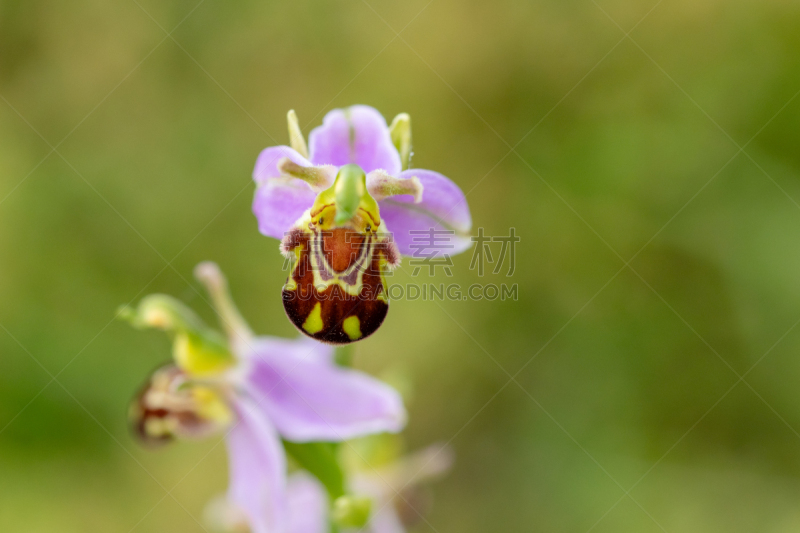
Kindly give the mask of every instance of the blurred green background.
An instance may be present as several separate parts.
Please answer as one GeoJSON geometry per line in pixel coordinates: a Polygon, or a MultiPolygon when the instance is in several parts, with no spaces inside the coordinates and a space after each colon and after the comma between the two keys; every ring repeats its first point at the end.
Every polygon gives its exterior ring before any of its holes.
{"type": "Polygon", "coordinates": [[[440,170],[467,191],[475,225],[490,235],[520,234],[514,277],[470,271],[470,252],[455,258],[454,279],[439,275],[434,282],[519,284],[519,301],[396,301],[382,330],[357,346],[356,365],[378,375],[404,373],[414,384],[407,438],[411,449],[450,440],[458,459],[450,476],[433,486],[435,505],[418,532],[791,532],[800,530],[800,185],[800,4],[789,0],[667,0],[417,1],[312,1],[0,0],[0,503],[0,530],[31,532],[194,532],[206,501],[226,487],[226,456],[217,438],[148,452],[132,441],[126,427],[126,404],[151,370],[169,358],[168,340],[157,332],[140,333],[113,319],[116,308],[154,291],[175,294],[211,320],[213,313],[190,285],[193,265],[206,258],[219,262],[246,317],[258,332],[293,337],[278,294],[285,275],[276,241],[260,236],[250,209],[252,168],[260,148],[288,142],[284,114],[294,108],[307,135],[329,109],[359,103],[374,105],[389,118],[402,111],[413,116],[416,167],[440,170]]]}

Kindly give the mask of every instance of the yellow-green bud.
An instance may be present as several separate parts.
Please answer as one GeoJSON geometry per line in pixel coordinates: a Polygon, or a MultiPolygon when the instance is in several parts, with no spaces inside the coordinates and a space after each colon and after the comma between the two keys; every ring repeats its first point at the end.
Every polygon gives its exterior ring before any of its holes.
{"type": "Polygon", "coordinates": [[[333,502],[332,517],[336,525],[343,528],[363,528],[369,521],[372,509],[372,501],[369,497],[345,495],[338,498],[333,502]]]}

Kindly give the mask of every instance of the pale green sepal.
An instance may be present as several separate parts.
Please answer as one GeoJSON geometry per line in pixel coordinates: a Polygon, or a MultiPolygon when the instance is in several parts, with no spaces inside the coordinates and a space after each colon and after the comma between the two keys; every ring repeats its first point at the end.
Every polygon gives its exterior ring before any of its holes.
{"type": "Polygon", "coordinates": [[[237,308],[231,296],[227,280],[216,263],[209,261],[205,261],[198,264],[193,271],[197,280],[204,285],[212,300],[214,307],[227,334],[231,348],[239,347],[244,349],[249,345],[254,336],[253,332],[237,308]]]}
{"type": "Polygon", "coordinates": [[[173,356],[178,366],[189,374],[206,376],[218,373],[232,366],[235,362],[228,348],[225,338],[218,332],[210,328],[190,309],[178,300],[167,295],[155,294],[143,298],[136,309],[124,305],[118,312],[118,316],[129,321],[133,326],[140,329],[149,328],[161,329],[174,335],[173,356]]]}
{"type": "Polygon", "coordinates": [[[411,129],[410,116],[406,113],[401,113],[394,118],[390,126],[390,133],[392,141],[399,153],[401,160],[402,170],[406,170],[409,168],[410,160],[412,154],[411,149],[411,129]]]}
{"type": "Polygon", "coordinates": [[[334,186],[336,210],[335,222],[338,226],[351,220],[355,215],[366,193],[366,176],[363,170],[358,166],[351,163],[340,168],[334,186]]]}
{"type": "Polygon", "coordinates": [[[154,294],[142,299],[136,309],[123,305],[118,311],[118,317],[127,320],[135,327],[140,329],[153,328],[171,332],[182,330],[191,330],[200,331],[208,328],[203,322],[193,311],[178,300],[168,295],[154,294]]]}
{"type": "Polygon", "coordinates": [[[308,148],[305,139],[299,126],[297,115],[294,110],[290,110],[287,115],[288,127],[291,147],[300,154],[307,159],[309,158],[308,148]]]}
{"type": "Polygon", "coordinates": [[[218,374],[234,365],[234,360],[224,342],[214,336],[199,334],[188,331],[182,331],[176,335],[173,348],[173,355],[177,365],[187,373],[196,376],[212,376],[218,374]]]}
{"type": "Polygon", "coordinates": [[[368,523],[372,510],[372,499],[362,496],[348,496],[340,497],[334,501],[331,514],[334,523],[340,527],[347,528],[363,528],[368,523]]]}

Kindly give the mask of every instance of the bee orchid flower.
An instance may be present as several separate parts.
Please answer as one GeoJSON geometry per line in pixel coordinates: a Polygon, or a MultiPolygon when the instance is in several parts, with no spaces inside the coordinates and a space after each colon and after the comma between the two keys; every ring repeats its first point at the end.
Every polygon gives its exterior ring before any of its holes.
{"type": "Polygon", "coordinates": [[[195,314],[180,302],[165,295],[152,295],[143,299],[136,309],[124,308],[120,313],[138,327],[155,327],[172,335],[174,363],[156,370],[131,407],[132,422],[136,432],[145,442],[159,444],[180,437],[198,438],[223,433],[228,449],[230,484],[226,500],[238,510],[252,533],[282,533],[290,531],[287,491],[287,450],[302,450],[308,457],[308,443],[319,441],[335,442],[380,432],[399,432],[405,424],[405,411],[400,396],[391,387],[358,371],[335,365],[332,348],[305,337],[291,340],[254,335],[232,302],[227,289],[227,282],[214,263],[201,263],[194,273],[208,290],[223,324],[226,336],[210,328],[195,314]]]}
{"type": "Polygon", "coordinates": [[[261,233],[281,240],[281,252],[296,261],[283,290],[284,307],[290,319],[301,332],[323,342],[345,344],[365,338],[377,330],[385,318],[389,304],[385,273],[399,265],[401,255],[420,257],[444,256],[462,252],[470,246],[471,215],[463,192],[447,177],[431,170],[409,169],[411,153],[410,116],[401,113],[388,125],[378,110],[360,105],[328,112],[321,125],[312,131],[307,146],[293,111],[288,114],[290,146],[271,147],[260,152],[253,175],[257,186],[253,206],[261,233]]]}

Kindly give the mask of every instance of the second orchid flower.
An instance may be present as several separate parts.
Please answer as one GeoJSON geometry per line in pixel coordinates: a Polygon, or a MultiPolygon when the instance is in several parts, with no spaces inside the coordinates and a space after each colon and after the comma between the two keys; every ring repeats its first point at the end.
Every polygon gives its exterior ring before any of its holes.
{"type": "Polygon", "coordinates": [[[286,450],[300,464],[319,478],[333,501],[346,495],[345,482],[329,444],[376,433],[401,431],[405,424],[406,414],[400,395],[389,386],[363,373],[335,365],[332,347],[304,338],[292,340],[254,335],[231,301],[225,280],[215,263],[201,263],[196,270],[196,276],[208,289],[227,335],[223,335],[205,324],[197,315],[179,301],[164,295],[152,295],[143,299],[135,309],[124,307],[120,314],[138,327],[163,329],[172,336],[174,363],[156,370],[132,406],[131,413],[135,431],[146,442],[156,444],[183,437],[197,438],[223,432],[228,449],[230,464],[230,486],[225,503],[240,514],[252,533],[283,533],[290,531],[287,495],[287,469],[286,450]]]}

